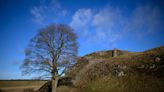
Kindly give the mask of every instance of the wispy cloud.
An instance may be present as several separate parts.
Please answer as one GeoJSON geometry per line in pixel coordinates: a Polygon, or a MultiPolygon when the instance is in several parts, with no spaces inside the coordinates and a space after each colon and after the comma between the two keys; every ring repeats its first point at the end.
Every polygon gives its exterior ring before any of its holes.
{"type": "Polygon", "coordinates": [[[59,2],[60,1],[54,0],[49,0],[49,2],[46,2],[46,0],[40,0],[40,5],[32,7],[30,11],[30,13],[31,13],[33,17],[33,21],[38,24],[45,24],[51,22],[56,22],[58,17],[65,16],[67,14],[67,10],[62,7],[61,6],[59,2]]]}
{"type": "Polygon", "coordinates": [[[42,24],[44,20],[44,16],[42,14],[43,10],[42,12],[43,9],[40,9],[43,7],[38,8],[40,7],[33,7],[30,12],[31,12],[31,13],[33,16],[33,21],[39,24],[42,24]]]}
{"type": "Polygon", "coordinates": [[[72,20],[70,24],[71,26],[75,26],[73,27],[77,29],[82,28],[87,26],[85,25],[89,25],[88,24],[91,20],[93,16],[93,13],[91,9],[80,9],[76,11],[72,18],[72,20]]]}
{"type": "Polygon", "coordinates": [[[139,6],[135,9],[134,10],[132,13],[131,17],[128,20],[128,21],[125,26],[123,31],[125,32],[123,33],[127,33],[131,32],[135,33],[136,36],[143,36],[147,34],[154,33],[152,32],[159,31],[157,30],[161,27],[160,25],[162,22],[162,16],[160,11],[157,7],[153,7],[149,5],[145,5],[147,6],[139,6]]]}
{"type": "MultiPolygon", "coordinates": [[[[160,28],[162,23],[162,17],[160,9],[157,8],[159,7],[152,6],[150,5],[138,6],[130,11],[126,11],[126,7],[125,9],[117,7],[118,6],[112,7],[114,6],[107,5],[107,6],[97,9],[99,8],[81,8],[74,12],[72,16],[72,18],[69,24],[75,31],[78,35],[80,39],[85,41],[87,43],[95,43],[89,45],[93,46],[91,45],[97,45],[105,43],[108,48],[112,48],[116,46],[118,41],[119,41],[124,37],[130,34],[131,36],[139,38],[143,37],[146,35],[151,34],[159,30],[160,28]]],[[[35,6],[31,8],[31,14],[33,15],[33,19],[35,23],[43,25],[43,24],[54,23],[63,19],[64,20],[68,20],[65,18],[71,18],[69,17],[65,17],[69,12],[60,5],[59,1],[55,0],[49,0],[48,4],[45,0],[39,0],[42,1],[40,5],[39,6],[35,6]]]]}
{"type": "Polygon", "coordinates": [[[115,46],[117,43],[117,41],[128,34],[132,33],[132,35],[136,36],[140,36],[140,37],[156,31],[158,31],[159,25],[162,21],[161,20],[161,15],[160,11],[157,7],[153,7],[149,5],[145,6],[140,6],[136,7],[133,11],[129,13],[128,17],[125,15],[123,11],[125,11],[125,10],[115,7],[107,6],[99,10],[87,9],[80,9],[76,11],[72,17],[72,21],[70,22],[70,26],[74,28],[76,33],[79,34],[79,37],[90,43],[93,43],[90,45],[102,44],[104,43],[108,45],[106,46],[110,46],[108,44],[115,46]]]}
{"type": "Polygon", "coordinates": [[[71,26],[76,30],[74,31],[79,31],[76,33],[80,35],[81,33],[82,35],[80,36],[88,36],[89,32],[88,34],[89,28],[91,26],[89,26],[91,23],[93,16],[93,11],[90,9],[79,9],[79,11],[78,9],[72,17],[72,21],[70,22],[70,26],[71,26]],[[81,30],[82,29],[84,30],[81,30]]]}
{"type": "Polygon", "coordinates": [[[95,39],[99,38],[98,39],[98,41],[103,41],[112,43],[116,40],[117,40],[119,36],[119,32],[121,30],[119,29],[122,25],[122,18],[120,10],[116,9],[113,9],[113,7],[110,7],[108,6],[99,11],[95,14],[93,19],[92,24],[95,29],[96,33],[96,35],[95,39]]]}
{"type": "Polygon", "coordinates": [[[98,11],[93,10],[89,9],[80,9],[75,12],[72,18],[72,21],[70,22],[70,26],[72,26],[75,30],[76,33],[79,34],[80,38],[83,39],[89,43],[100,44],[103,42],[105,42],[107,44],[111,43],[114,44],[113,42],[114,42],[119,38],[119,34],[118,34],[120,30],[118,30],[118,27],[119,26],[122,26],[120,20],[122,16],[121,17],[121,12],[118,10],[113,9],[113,7],[110,7],[108,6],[98,11]],[[114,25],[119,25],[117,26],[114,25]]]}

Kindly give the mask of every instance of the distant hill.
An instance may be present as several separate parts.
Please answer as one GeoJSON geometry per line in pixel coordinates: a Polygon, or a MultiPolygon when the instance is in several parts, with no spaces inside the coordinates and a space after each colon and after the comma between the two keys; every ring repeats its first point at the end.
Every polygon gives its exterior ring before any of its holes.
{"type": "MultiPolygon", "coordinates": [[[[100,59],[105,59],[113,57],[112,56],[112,50],[109,50],[105,51],[99,51],[88,54],[83,57],[93,59],[95,58],[100,59]]],[[[128,51],[122,50],[118,50],[117,48],[117,54],[118,56],[125,55],[133,53],[128,51]]]]}
{"type": "Polygon", "coordinates": [[[145,62],[153,62],[156,57],[163,58],[164,56],[164,46],[159,47],[155,48],[145,51],[141,52],[134,52],[122,50],[118,50],[117,48],[117,57],[112,57],[112,50],[102,51],[95,52],[90,54],[85,55],[83,58],[86,58],[92,60],[90,59],[95,59],[99,60],[98,59],[110,61],[135,61],[140,62],[138,61],[145,62]]]}

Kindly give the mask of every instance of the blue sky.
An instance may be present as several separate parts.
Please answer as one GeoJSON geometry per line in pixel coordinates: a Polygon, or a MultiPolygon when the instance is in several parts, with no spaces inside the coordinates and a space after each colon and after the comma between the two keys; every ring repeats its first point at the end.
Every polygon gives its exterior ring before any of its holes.
{"type": "Polygon", "coordinates": [[[78,36],[78,41],[80,45],[78,55],[81,56],[96,51],[107,50],[115,48],[132,51],[143,51],[152,48],[164,45],[164,10],[164,2],[161,0],[0,0],[0,79],[15,79],[32,78],[32,76],[22,76],[20,68],[19,68],[23,61],[24,57],[24,51],[30,39],[37,33],[38,29],[45,27],[49,24],[56,23],[63,23],[71,26],[74,30],[74,31],[78,36]]]}

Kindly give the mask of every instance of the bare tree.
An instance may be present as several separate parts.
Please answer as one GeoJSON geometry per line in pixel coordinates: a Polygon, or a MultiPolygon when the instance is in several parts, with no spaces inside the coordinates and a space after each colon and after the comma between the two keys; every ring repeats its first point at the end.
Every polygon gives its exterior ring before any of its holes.
{"type": "Polygon", "coordinates": [[[76,35],[69,26],[60,24],[61,25],[49,25],[48,27],[40,29],[38,33],[38,34],[31,39],[29,44],[27,48],[25,50],[25,57],[24,62],[22,66],[23,72],[25,74],[38,73],[42,76],[47,76],[47,75],[51,77],[52,85],[52,92],[56,92],[57,87],[59,78],[60,78],[65,71],[73,62],[77,54],[78,43],[77,42],[77,37],[76,35]],[[44,75],[41,75],[42,74],[44,75]]]}

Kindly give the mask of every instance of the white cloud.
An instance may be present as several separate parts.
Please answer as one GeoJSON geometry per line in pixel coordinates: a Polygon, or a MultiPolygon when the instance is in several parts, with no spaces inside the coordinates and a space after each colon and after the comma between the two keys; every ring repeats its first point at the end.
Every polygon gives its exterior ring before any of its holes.
{"type": "Polygon", "coordinates": [[[104,8],[95,14],[93,21],[93,25],[97,27],[104,28],[110,28],[115,27],[115,23],[118,23],[120,18],[121,18],[121,14],[119,10],[115,10],[111,7],[106,7],[104,8]]]}
{"type": "Polygon", "coordinates": [[[30,13],[31,13],[33,17],[33,21],[38,24],[45,24],[47,23],[48,25],[48,22],[53,22],[57,21],[57,18],[62,17],[63,17],[67,14],[67,10],[62,7],[61,7],[60,3],[56,0],[49,0],[49,2],[47,2],[44,0],[40,0],[40,4],[39,6],[35,6],[31,8],[30,13]]]}
{"type": "Polygon", "coordinates": [[[72,21],[70,22],[70,26],[74,28],[76,33],[79,34],[80,38],[81,38],[88,42],[89,43],[100,44],[102,42],[106,42],[106,44],[111,44],[119,38],[119,34],[117,34],[117,29],[115,25],[118,24],[119,17],[120,13],[119,11],[115,11],[111,8],[113,7],[106,7],[101,10],[102,11],[92,12],[95,10],[89,9],[80,9],[75,12],[72,18],[72,21]]]}
{"type": "Polygon", "coordinates": [[[152,33],[158,30],[159,26],[160,28],[159,24],[161,24],[161,15],[160,11],[157,7],[153,7],[148,5],[146,6],[139,6],[135,8],[131,13],[130,11],[128,17],[124,14],[125,10],[119,8],[113,7],[108,6],[96,11],[92,9],[80,9],[75,12],[70,23],[70,26],[74,28],[76,33],[79,34],[79,38],[80,38],[89,43],[93,43],[91,45],[93,46],[97,44],[101,44],[105,43],[107,46],[111,45],[116,44],[118,40],[122,40],[120,39],[130,34],[137,37],[146,35],[150,33],[152,33]]]}
{"type": "Polygon", "coordinates": [[[81,29],[79,28],[87,27],[87,26],[90,22],[93,16],[92,10],[90,9],[80,9],[76,11],[72,18],[72,22],[71,20],[70,26],[72,26],[76,29],[81,29]]]}
{"type": "Polygon", "coordinates": [[[100,42],[101,41],[105,40],[106,42],[110,43],[117,40],[119,36],[118,37],[119,33],[118,35],[119,29],[117,28],[123,24],[121,24],[122,22],[121,18],[122,18],[120,10],[116,9],[111,8],[113,7],[106,6],[108,7],[103,8],[101,11],[97,12],[94,16],[92,25],[95,27],[96,35],[97,37],[95,38],[99,38],[100,42]]]}
{"type": "Polygon", "coordinates": [[[39,24],[42,24],[44,20],[44,16],[42,14],[42,9],[41,9],[37,7],[33,7],[30,12],[31,12],[31,13],[33,16],[33,21],[39,24]]]}

